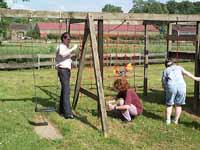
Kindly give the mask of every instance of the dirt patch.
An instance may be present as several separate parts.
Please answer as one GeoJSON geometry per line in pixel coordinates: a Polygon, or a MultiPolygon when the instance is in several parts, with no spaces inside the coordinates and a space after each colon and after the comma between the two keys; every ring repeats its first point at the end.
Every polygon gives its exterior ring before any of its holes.
{"type": "MultiPolygon", "coordinates": [[[[63,137],[59,131],[56,127],[54,127],[52,123],[48,121],[48,125],[40,126],[36,126],[34,127],[34,131],[42,138],[50,139],[51,140],[55,140],[62,139],[63,137]]],[[[39,119],[41,122],[41,116],[38,116],[37,118],[37,122],[39,119]]],[[[44,120],[44,118],[46,122],[47,120],[47,119],[43,117],[42,120],[43,122],[44,120]]]]}

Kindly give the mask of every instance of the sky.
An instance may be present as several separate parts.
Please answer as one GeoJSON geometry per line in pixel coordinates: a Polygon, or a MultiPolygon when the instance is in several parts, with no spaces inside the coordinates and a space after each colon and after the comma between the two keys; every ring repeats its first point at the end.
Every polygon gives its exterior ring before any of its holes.
{"type": "MultiPolygon", "coordinates": [[[[38,10],[57,11],[69,11],[88,12],[101,12],[102,8],[107,4],[111,4],[113,5],[122,7],[122,9],[126,14],[132,7],[132,0],[30,0],[30,2],[22,2],[22,0],[5,0],[10,8],[13,9],[19,9],[34,10],[38,10]]],[[[169,0],[161,0],[159,1],[164,3],[169,0]]],[[[181,0],[175,0],[178,2],[183,1],[181,0]]],[[[189,0],[192,1],[199,1],[197,0],[189,0]]]]}

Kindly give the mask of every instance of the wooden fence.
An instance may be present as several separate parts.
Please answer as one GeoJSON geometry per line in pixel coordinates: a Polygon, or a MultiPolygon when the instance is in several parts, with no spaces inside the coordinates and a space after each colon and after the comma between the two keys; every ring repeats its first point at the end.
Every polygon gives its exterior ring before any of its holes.
{"type": "MultiPolygon", "coordinates": [[[[40,67],[49,67],[54,68],[55,66],[55,55],[53,54],[33,54],[35,55],[30,54],[26,55],[1,55],[0,58],[0,68],[1,70],[8,69],[8,70],[15,69],[36,68],[40,69],[40,67]]],[[[143,64],[144,60],[144,55],[140,53],[121,53],[115,54],[117,53],[107,53],[105,54],[104,55],[104,66],[124,65],[129,63],[136,64],[143,64]]],[[[149,56],[149,64],[162,63],[164,62],[166,55],[165,53],[150,53],[149,56]]],[[[194,60],[194,51],[193,53],[189,53],[179,52],[177,55],[177,52],[170,52],[169,55],[173,57],[179,56],[178,60],[182,61],[187,59],[186,58],[190,60],[194,60]]],[[[91,64],[92,55],[86,55],[85,65],[89,66],[93,64],[91,64]]],[[[79,63],[79,59],[76,57],[72,57],[73,62],[72,63],[73,67],[77,67],[79,63]]]]}

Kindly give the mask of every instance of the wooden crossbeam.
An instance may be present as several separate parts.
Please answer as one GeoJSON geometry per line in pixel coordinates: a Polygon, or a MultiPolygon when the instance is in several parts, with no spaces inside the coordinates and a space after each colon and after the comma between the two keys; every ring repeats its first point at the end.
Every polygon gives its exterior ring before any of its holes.
{"type": "Polygon", "coordinates": [[[98,101],[99,97],[98,99],[98,96],[91,92],[83,88],[80,88],[80,92],[84,94],[89,97],[90,97],[95,100],[98,101]]]}
{"type": "MultiPolygon", "coordinates": [[[[176,22],[177,20],[180,22],[195,22],[200,20],[200,15],[198,14],[189,15],[173,14],[158,14],[138,13],[110,13],[92,12],[94,13],[90,13],[93,17],[94,20],[127,20],[147,21],[153,21],[172,22],[176,22]]],[[[38,11],[24,10],[20,10],[10,9],[0,8],[0,16],[5,17],[12,17],[39,18],[51,18],[58,19],[62,18],[75,19],[82,19],[87,20],[87,13],[85,12],[65,12],[45,11],[38,11]]]]}
{"type": "Polygon", "coordinates": [[[169,35],[165,38],[168,40],[175,41],[198,41],[200,38],[199,36],[195,35],[178,35],[180,36],[174,35],[169,35]]]}

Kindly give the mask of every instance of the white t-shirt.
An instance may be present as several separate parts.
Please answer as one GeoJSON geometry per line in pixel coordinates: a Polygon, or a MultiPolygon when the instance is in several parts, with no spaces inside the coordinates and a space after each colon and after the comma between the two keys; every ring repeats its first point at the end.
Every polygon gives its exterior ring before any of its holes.
{"type": "Polygon", "coordinates": [[[71,48],[71,49],[66,46],[65,44],[61,43],[61,44],[57,46],[56,51],[56,68],[58,67],[62,68],[66,68],[71,69],[71,62],[72,64],[71,56],[71,52],[76,49],[75,47],[71,48]]]}

